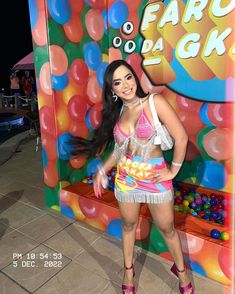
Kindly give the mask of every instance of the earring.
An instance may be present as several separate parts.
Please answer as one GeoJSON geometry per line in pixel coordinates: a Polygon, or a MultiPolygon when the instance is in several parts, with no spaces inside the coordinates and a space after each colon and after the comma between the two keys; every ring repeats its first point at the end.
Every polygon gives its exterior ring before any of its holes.
{"type": "Polygon", "coordinates": [[[112,97],[114,98],[114,102],[116,102],[118,98],[119,97],[115,94],[116,93],[112,91],[112,97]]]}

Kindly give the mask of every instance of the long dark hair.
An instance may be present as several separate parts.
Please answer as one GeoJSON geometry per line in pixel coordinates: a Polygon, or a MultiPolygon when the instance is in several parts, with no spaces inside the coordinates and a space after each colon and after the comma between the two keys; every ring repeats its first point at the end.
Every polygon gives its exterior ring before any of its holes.
{"type": "Polygon", "coordinates": [[[143,98],[149,93],[145,93],[142,88],[139,80],[135,72],[131,66],[127,62],[123,60],[115,60],[109,64],[105,72],[104,78],[104,82],[102,95],[103,99],[103,103],[102,120],[100,126],[94,131],[92,139],[88,140],[80,137],[73,137],[70,143],[74,148],[73,155],[80,154],[85,154],[89,157],[93,157],[110,147],[114,140],[113,135],[113,131],[114,127],[118,120],[123,103],[120,98],[115,102],[112,96],[112,91],[113,74],[118,67],[123,66],[127,67],[132,73],[135,79],[137,86],[136,94],[139,98],[143,98]]]}

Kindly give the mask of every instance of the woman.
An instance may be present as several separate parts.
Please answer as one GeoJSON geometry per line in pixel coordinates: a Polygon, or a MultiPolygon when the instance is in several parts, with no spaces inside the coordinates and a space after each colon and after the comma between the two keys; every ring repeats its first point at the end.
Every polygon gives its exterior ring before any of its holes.
{"type": "Polygon", "coordinates": [[[149,95],[143,91],[137,76],[131,66],[123,60],[115,60],[108,66],[105,75],[103,94],[103,117],[101,125],[94,133],[93,139],[89,141],[78,137],[73,142],[77,148],[77,153],[85,153],[89,156],[94,156],[111,146],[114,138],[115,144],[113,152],[99,169],[94,179],[94,190],[96,197],[101,197],[102,189],[107,183],[106,173],[117,164],[117,172],[115,180],[115,192],[123,222],[122,233],[124,264],[124,273],[122,289],[123,294],[132,294],[136,292],[133,282],[134,275],[133,258],[135,235],[141,203],[147,203],[155,223],[162,234],[175,262],[171,270],[179,279],[179,288],[181,293],[188,294],[194,293],[185,268],[179,237],[174,227],[173,194],[172,180],[178,172],[184,159],[187,145],[187,136],[180,121],[171,107],[162,96],[157,94],[153,95],[154,104],[161,122],[167,127],[175,142],[173,160],[170,166],[166,166],[159,143],[156,140],[156,132],[149,104],[149,95]]]}

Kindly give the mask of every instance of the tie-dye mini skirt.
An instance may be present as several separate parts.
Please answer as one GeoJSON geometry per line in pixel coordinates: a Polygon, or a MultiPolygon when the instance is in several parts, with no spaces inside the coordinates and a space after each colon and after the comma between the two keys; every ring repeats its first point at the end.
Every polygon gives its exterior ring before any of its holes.
{"type": "Polygon", "coordinates": [[[115,196],[117,200],[121,202],[148,203],[164,203],[173,200],[174,197],[173,190],[172,180],[163,181],[159,183],[154,183],[154,179],[156,175],[157,170],[163,169],[166,165],[165,161],[163,157],[152,158],[146,161],[144,161],[142,157],[127,154],[122,158],[118,164],[117,169],[115,180],[115,196]]]}

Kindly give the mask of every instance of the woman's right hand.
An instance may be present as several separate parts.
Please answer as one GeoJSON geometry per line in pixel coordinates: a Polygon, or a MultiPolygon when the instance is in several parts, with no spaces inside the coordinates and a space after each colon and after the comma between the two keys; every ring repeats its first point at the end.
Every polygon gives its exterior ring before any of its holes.
{"type": "Polygon", "coordinates": [[[106,188],[108,185],[108,180],[106,175],[105,174],[103,175],[98,172],[97,172],[93,180],[93,184],[95,196],[98,198],[101,198],[102,196],[102,192],[103,194],[104,188],[106,188]]]}

